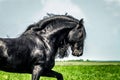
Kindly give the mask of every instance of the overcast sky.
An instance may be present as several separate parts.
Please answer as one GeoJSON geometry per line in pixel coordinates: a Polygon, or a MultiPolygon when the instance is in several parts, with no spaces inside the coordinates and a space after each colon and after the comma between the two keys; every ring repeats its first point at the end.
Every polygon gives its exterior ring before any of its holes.
{"type": "Polygon", "coordinates": [[[67,12],[68,14],[73,16],[78,19],[84,18],[84,24],[86,29],[87,35],[87,37],[85,43],[85,49],[84,54],[83,56],[78,58],[69,56],[70,59],[81,59],[100,60],[120,60],[120,0],[0,0],[0,37],[8,37],[6,36],[13,37],[18,37],[27,27],[29,25],[38,21],[43,18],[47,14],[45,13],[64,14],[67,12]]]}

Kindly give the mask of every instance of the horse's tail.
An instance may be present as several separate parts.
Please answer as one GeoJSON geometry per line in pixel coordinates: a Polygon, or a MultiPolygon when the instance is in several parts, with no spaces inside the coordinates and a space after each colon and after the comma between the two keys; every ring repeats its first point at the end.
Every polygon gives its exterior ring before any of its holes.
{"type": "Polygon", "coordinates": [[[2,41],[0,39],[0,58],[2,53],[3,52],[2,49],[2,41]]]}
{"type": "Polygon", "coordinates": [[[2,46],[0,46],[0,57],[1,57],[3,53],[2,46]]]}
{"type": "Polygon", "coordinates": [[[0,58],[6,58],[8,56],[6,47],[5,43],[1,40],[0,41],[0,58]]]}
{"type": "Polygon", "coordinates": [[[3,52],[1,46],[0,47],[0,60],[1,60],[3,52]]]}
{"type": "Polygon", "coordinates": [[[4,51],[3,47],[1,45],[0,48],[0,66],[1,64],[1,60],[2,60],[6,61],[8,57],[8,56],[4,51]]]}

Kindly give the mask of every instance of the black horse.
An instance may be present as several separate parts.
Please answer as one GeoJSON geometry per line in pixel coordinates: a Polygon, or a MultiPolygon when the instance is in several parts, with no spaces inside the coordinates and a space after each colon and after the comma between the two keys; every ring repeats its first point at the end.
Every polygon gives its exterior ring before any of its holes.
{"type": "Polygon", "coordinates": [[[25,73],[29,73],[32,74],[32,80],[39,80],[40,76],[44,76],[53,77],[57,78],[57,80],[63,80],[63,78],[62,74],[59,73],[52,70],[53,66],[54,68],[55,61],[55,57],[57,53],[58,48],[63,48],[66,44],[70,46],[73,52],[72,54],[75,56],[81,56],[83,53],[84,41],[86,34],[85,29],[83,25],[83,19],[80,20],[80,21],[76,19],[71,16],[67,15],[55,15],[48,17],[40,21],[39,22],[29,26],[23,34],[17,38],[0,38],[0,70],[6,71],[9,72],[25,73]]]}

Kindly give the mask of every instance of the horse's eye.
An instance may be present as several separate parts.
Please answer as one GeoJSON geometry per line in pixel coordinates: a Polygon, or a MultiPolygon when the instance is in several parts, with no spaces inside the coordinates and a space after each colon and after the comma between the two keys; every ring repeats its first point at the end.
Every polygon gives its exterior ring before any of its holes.
{"type": "Polygon", "coordinates": [[[78,29],[82,28],[80,27],[80,26],[76,28],[78,29]]]}

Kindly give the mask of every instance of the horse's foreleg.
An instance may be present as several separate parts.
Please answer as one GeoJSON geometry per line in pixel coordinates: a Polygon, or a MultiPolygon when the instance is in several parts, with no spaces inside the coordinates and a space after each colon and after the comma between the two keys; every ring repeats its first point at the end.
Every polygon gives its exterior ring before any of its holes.
{"type": "Polygon", "coordinates": [[[35,65],[33,69],[32,76],[32,80],[39,80],[41,75],[43,71],[42,67],[39,65],[35,65]]]}
{"type": "Polygon", "coordinates": [[[45,71],[43,75],[42,73],[42,76],[51,77],[57,78],[57,80],[63,80],[63,78],[62,74],[52,70],[48,71],[45,71]]]}

